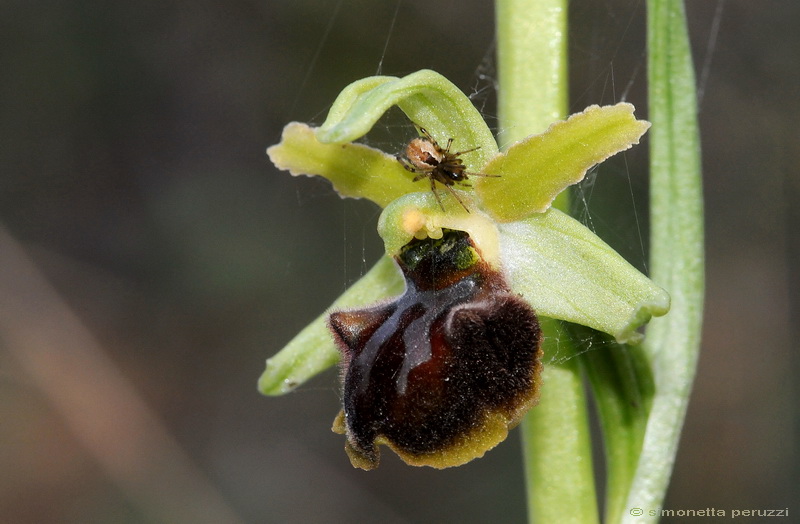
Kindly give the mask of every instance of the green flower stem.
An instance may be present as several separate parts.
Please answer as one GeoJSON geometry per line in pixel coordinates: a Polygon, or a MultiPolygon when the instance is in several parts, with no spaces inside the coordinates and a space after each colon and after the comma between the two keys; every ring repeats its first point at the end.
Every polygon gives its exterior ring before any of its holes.
{"type": "Polygon", "coordinates": [[[503,149],[529,135],[544,132],[550,124],[564,118],[568,104],[567,73],[567,0],[496,0],[497,47],[499,87],[498,112],[501,123],[498,142],[503,149]]]}
{"type": "Polygon", "coordinates": [[[545,366],[542,375],[543,384],[539,405],[529,412],[520,425],[523,436],[527,496],[530,522],[590,524],[598,520],[586,397],[578,358],[572,358],[576,350],[561,321],[540,317],[542,331],[545,337],[543,344],[545,366]]]}
{"type": "Polygon", "coordinates": [[[679,0],[648,0],[648,37],[649,115],[653,124],[651,138],[651,277],[672,294],[671,314],[652,322],[643,347],[654,369],[655,392],[639,464],[628,501],[628,507],[660,508],[670,478],[699,352],[704,289],[703,213],[699,139],[695,93],[695,81],[683,2],[679,0]]]}
{"type": "MultiPolygon", "coordinates": [[[[545,384],[539,406],[530,412],[522,423],[529,516],[531,521],[591,523],[598,521],[585,393],[578,365],[574,359],[566,359],[562,364],[546,366],[543,378],[545,384]]],[[[500,144],[505,147],[531,134],[543,132],[551,123],[564,117],[567,109],[567,6],[565,0],[497,0],[496,5],[499,89],[498,110],[500,118],[500,144]]],[[[566,356],[563,342],[568,338],[560,336],[557,322],[543,322],[545,338],[545,358],[557,351],[560,357],[566,356]]],[[[553,205],[564,210],[567,202],[567,192],[562,192],[553,205]]]]}

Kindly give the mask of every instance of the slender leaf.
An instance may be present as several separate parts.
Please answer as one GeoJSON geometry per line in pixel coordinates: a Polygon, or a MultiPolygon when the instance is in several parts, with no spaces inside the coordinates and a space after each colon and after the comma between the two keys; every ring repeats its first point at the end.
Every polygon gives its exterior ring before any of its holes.
{"type": "Polygon", "coordinates": [[[625,511],[630,509],[626,504],[632,480],[636,472],[653,394],[653,382],[650,368],[641,346],[620,344],[606,335],[574,324],[568,327],[573,339],[582,341],[578,359],[590,382],[603,434],[606,467],[605,522],[612,523],[618,522],[625,511]]]}
{"type": "MultiPolygon", "coordinates": [[[[651,143],[651,270],[653,279],[670,291],[673,301],[671,313],[650,325],[644,349],[652,365],[655,391],[640,460],[628,500],[628,507],[657,508],[661,506],[671,475],[695,370],[700,342],[704,288],[703,214],[699,139],[695,93],[695,80],[683,2],[679,0],[648,0],[648,59],[650,103],[650,118],[653,123],[651,143]]],[[[634,518],[627,515],[624,521],[643,522],[642,517],[634,518]]],[[[645,516],[645,520],[653,521],[658,518],[645,516]]]]}

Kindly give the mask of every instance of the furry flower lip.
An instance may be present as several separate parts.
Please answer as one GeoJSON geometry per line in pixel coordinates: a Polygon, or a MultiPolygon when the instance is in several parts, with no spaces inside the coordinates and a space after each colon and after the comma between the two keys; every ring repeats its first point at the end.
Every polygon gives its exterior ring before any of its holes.
{"type": "Polygon", "coordinates": [[[328,323],[342,356],[343,408],[334,423],[334,431],[346,434],[346,450],[354,466],[366,469],[376,468],[380,459],[379,445],[386,445],[409,464],[439,468],[459,465],[477,458],[506,438],[509,431],[538,400],[541,366],[541,331],[533,308],[510,291],[502,275],[487,264],[466,232],[445,229],[442,239],[413,239],[395,258],[406,280],[406,292],[393,300],[367,308],[331,313],[328,323]]]}

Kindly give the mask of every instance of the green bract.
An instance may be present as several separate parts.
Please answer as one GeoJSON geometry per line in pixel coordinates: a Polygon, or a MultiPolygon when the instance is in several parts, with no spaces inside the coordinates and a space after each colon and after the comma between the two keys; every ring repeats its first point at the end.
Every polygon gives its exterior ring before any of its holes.
{"type": "MultiPolygon", "coordinates": [[[[669,308],[669,295],[634,268],[582,224],[549,206],[564,188],[580,181],[591,166],[637,143],[650,124],[634,118],[631,104],[591,108],[552,125],[545,133],[525,138],[501,154],[485,122],[466,96],[442,76],[432,71],[421,71],[402,78],[374,77],[357,81],[346,88],[333,105],[326,122],[318,130],[297,122],[286,125],[281,142],[267,150],[274,165],[295,175],[318,175],[329,179],[342,196],[370,199],[385,208],[379,220],[379,233],[385,242],[387,255],[331,306],[331,310],[363,306],[402,292],[403,280],[389,257],[414,238],[441,236],[443,228],[467,231],[487,261],[504,272],[512,290],[525,298],[539,315],[579,323],[610,334],[620,342],[637,342],[642,336],[636,330],[653,316],[664,315],[669,308]],[[453,137],[453,151],[481,148],[462,157],[469,172],[501,175],[496,178],[475,177],[475,192],[456,187],[469,212],[447,193],[442,196],[443,210],[430,190],[428,179],[412,183],[414,175],[406,171],[394,157],[352,141],[364,136],[390,106],[398,105],[417,126],[423,127],[441,144],[453,137]]],[[[258,388],[265,394],[283,394],[336,362],[339,355],[329,334],[322,314],[297,336],[276,356],[268,360],[258,388]]]]}

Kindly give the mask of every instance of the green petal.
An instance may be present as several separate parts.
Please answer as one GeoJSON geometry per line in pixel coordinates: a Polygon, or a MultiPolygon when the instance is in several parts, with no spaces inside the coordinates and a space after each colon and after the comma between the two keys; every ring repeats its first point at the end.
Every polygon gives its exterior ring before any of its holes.
{"type": "Polygon", "coordinates": [[[669,309],[669,295],[632,266],[580,222],[555,209],[551,209],[544,213],[534,215],[523,221],[499,225],[500,239],[500,250],[504,271],[512,289],[522,294],[540,315],[585,325],[612,335],[621,343],[636,343],[643,337],[636,330],[653,316],[663,316],[669,309]]]}
{"type": "Polygon", "coordinates": [[[454,139],[452,150],[458,151],[480,146],[479,150],[463,155],[464,163],[472,171],[488,162],[498,151],[494,138],[480,114],[466,95],[447,79],[434,71],[422,70],[402,78],[386,77],[371,77],[354,82],[344,89],[333,105],[326,121],[317,132],[317,138],[324,143],[342,143],[351,142],[365,135],[385,112],[393,105],[397,105],[416,125],[426,128],[437,141],[445,144],[450,137],[454,139]]]}
{"type": "Polygon", "coordinates": [[[496,157],[481,169],[481,173],[501,175],[498,177],[485,177],[475,180],[475,189],[485,210],[498,220],[504,222],[519,220],[533,213],[541,213],[548,209],[557,195],[567,187],[582,180],[588,169],[618,152],[625,150],[638,143],[639,139],[650,126],[648,122],[636,119],[633,115],[634,107],[626,102],[611,106],[592,106],[566,120],[552,124],[545,133],[527,138],[513,145],[503,154],[496,157]]]}
{"type": "MultiPolygon", "coordinates": [[[[337,363],[340,355],[329,332],[327,324],[328,311],[326,311],[305,328],[278,353],[266,361],[266,368],[258,381],[258,390],[265,395],[280,395],[291,391],[312,377],[337,363]]],[[[404,281],[400,272],[393,260],[385,256],[365,275],[334,302],[328,310],[347,309],[372,304],[384,298],[399,295],[404,290],[404,281]]]]}
{"type": "Polygon", "coordinates": [[[325,144],[318,141],[315,134],[315,129],[301,123],[293,122],[284,127],[281,142],[267,149],[271,161],[280,169],[289,171],[293,175],[317,175],[329,179],[338,193],[343,196],[355,198],[367,198],[384,207],[390,202],[404,194],[422,189],[424,185],[412,182],[413,175],[405,170],[395,158],[381,151],[359,144],[325,144]]]}

